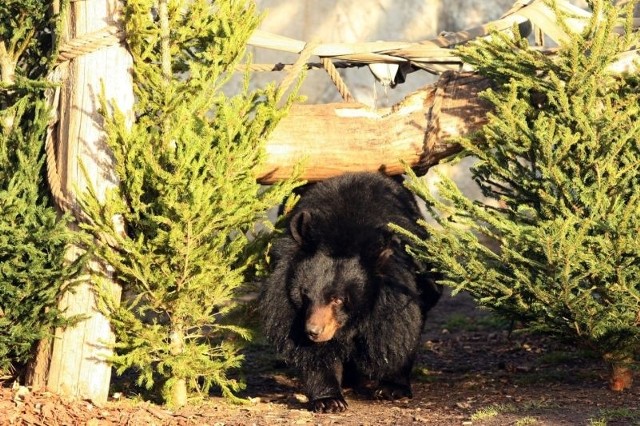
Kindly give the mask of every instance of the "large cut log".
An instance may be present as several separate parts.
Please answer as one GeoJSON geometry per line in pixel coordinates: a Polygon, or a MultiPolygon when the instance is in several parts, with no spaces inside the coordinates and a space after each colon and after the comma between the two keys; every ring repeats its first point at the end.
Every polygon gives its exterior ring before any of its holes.
{"type": "Polygon", "coordinates": [[[296,105],[278,125],[267,141],[266,150],[266,161],[257,172],[258,181],[267,185],[290,176],[298,164],[302,166],[302,178],[309,181],[317,181],[349,171],[368,171],[383,170],[390,175],[403,173],[407,164],[423,172],[443,159],[459,151],[459,145],[450,142],[453,138],[466,135],[478,129],[485,124],[490,105],[478,97],[479,92],[489,87],[489,81],[477,74],[448,71],[444,73],[436,84],[429,85],[411,94],[390,109],[378,110],[356,103],[338,103],[318,105],[296,105]]]}

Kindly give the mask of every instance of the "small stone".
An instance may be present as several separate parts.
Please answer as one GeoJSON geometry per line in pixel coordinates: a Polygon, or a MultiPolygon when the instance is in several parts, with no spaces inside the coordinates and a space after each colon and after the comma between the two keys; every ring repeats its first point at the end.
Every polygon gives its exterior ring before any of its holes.
{"type": "Polygon", "coordinates": [[[294,399],[299,402],[302,403],[308,403],[309,401],[307,396],[303,394],[297,393],[294,394],[294,399]]]}

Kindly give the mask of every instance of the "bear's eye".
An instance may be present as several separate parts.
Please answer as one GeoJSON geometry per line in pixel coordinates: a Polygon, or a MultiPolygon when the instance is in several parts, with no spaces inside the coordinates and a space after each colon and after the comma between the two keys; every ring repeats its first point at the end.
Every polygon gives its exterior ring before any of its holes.
{"type": "Polygon", "coordinates": [[[345,301],[341,298],[337,297],[333,297],[331,300],[331,304],[338,306],[342,305],[344,302],[345,301]]]}

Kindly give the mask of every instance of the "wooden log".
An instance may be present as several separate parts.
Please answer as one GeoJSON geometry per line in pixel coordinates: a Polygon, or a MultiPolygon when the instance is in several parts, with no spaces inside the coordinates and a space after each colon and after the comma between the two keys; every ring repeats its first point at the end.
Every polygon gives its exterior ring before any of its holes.
{"type": "Polygon", "coordinates": [[[480,128],[486,121],[486,115],[490,108],[489,104],[479,99],[478,93],[491,85],[487,79],[472,73],[460,73],[449,71],[444,73],[436,84],[429,85],[411,94],[390,109],[376,110],[360,104],[348,103],[338,103],[319,105],[296,105],[279,124],[269,138],[266,145],[266,161],[256,173],[259,183],[270,184],[290,176],[298,164],[302,166],[302,178],[309,181],[317,181],[349,171],[369,171],[382,170],[391,175],[403,173],[407,164],[423,173],[429,168],[448,156],[460,150],[459,146],[448,142],[452,138],[463,136],[480,128]]]}
{"type": "MultiPolygon", "coordinates": [[[[57,156],[61,187],[65,197],[72,209],[77,209],[76,196],[91,186],[99,196],[103,196],[107,190],[115,185],[116,179],[112,172],[112,158],[106,145],[101,116],[98,111],[100,94],[104,93],[109,101],[116,101],[118,108],[129,116],[133,106],[133,87],[130,73],[132,59],[125,47],[117,43],[77,57],[61,65],[57,70],[63,76],[60,97],[58,130],[55,136],[58,145],[57,156]]],[[[95,288],[90,276],[85,276],[82,281],[64,294],[59,306],[68,316],[80,315],[86,318],[75,326],[56,330],[47,384],[51,391],[71,397],[87,399],[99,404],[107,401],[112,366],[106,360],[112,353],[110,345],[114,339],[108,320],[96,308],[95,288]]],[[[114,26],[114,15],[119,6],[117,0],[95,0],[90,2],[71,2],[67,14],[66,34],[62,36],[62,44],[87,34],[97,34],[107,26],[114,26]]],[[[69,258],[74,258],[82,253],[79,247],[71,247],[68,253],[69,258]]],[[[109,283],[114,298],[119,300],[120,288],[113,283],[109,283]]]]}

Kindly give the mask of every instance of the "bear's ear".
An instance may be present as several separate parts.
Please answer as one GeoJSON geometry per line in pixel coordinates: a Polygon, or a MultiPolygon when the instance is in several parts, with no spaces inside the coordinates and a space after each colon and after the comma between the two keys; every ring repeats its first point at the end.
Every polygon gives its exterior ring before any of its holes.
{"type": "Polygon", "coordinates": [[[291,219],[289,226],[291,234],[294,240],[301,246],[307,245],[311,242],[310,239],[311,213],[308,210],[303,210],[296,213],[291,219]]]}
{"type": "Polygon", "coordinates": [[[392,234],[387,234],[385,240],[385,242],[379,251],[377,255],[376,264],[376,270],[380,273],[385,267],[389,260],[393,255],[393,254],[401,249],[401,242],[400,238],[396,235],[392,234]]]}

